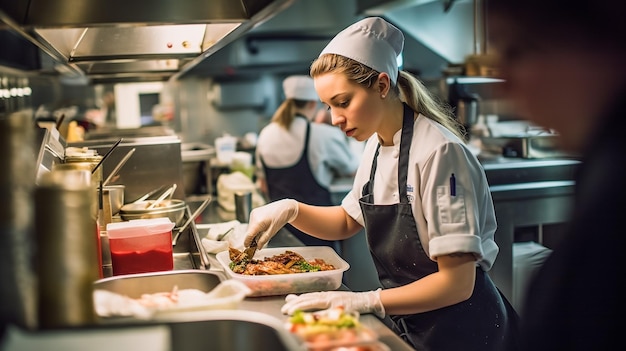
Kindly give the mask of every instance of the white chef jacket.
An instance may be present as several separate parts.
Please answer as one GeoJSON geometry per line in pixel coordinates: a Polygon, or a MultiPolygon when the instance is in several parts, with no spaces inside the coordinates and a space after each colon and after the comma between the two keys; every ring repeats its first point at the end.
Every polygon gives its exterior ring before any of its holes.
{"type": "MultiPolygon", "coordinates": [[[[328,188],[335,176],[351,176],[358,168],[360,155],[355,155],[342,131],[337,127],[318,123],[310,122],[310,135],[308,155],[309,165],[317,182],[322,186],[328,188]]],[[[304,148],[306,122],[305,118],[295,118],[288,130],[273,122],[264,127],[259,134],[256,149],[256,166],[259,171],[258,175],[264,178],[263,168],[259,155],[262,156],[263,160],[268,167],[277,168],[293,166],[300,158],[304,148]]]]}
{"type": "MultiPolygon", "coordinates": [[[[457,252],[472,252],[477,258],[477,263],[486,271],[492,267],[498,252],[498,247],[494,240],[494,234],[497,226],[492,198],[484,171],[478,160],[460,140],[443,126],[420,114],[415,121],[413,137],[410,150],[407,183],[407,192],[423,248],[430,258],[457,252]],[[450,178],[453,172],[456,180],[456,196],[450,196],[450,178]]],[[[401,129],[393,137],[394,146],[380,146],[373,192],[375,204],[395,204],[399,202],[398,185],[398,163],[401,129]]],[[[352,189],[342,201],[342,206],[350,216],[364,226],[364,220],[359,204],[364,184],[369,180],[372,162],[378,143],[378,137],[375,133],[367,142],[352,189]]]]}

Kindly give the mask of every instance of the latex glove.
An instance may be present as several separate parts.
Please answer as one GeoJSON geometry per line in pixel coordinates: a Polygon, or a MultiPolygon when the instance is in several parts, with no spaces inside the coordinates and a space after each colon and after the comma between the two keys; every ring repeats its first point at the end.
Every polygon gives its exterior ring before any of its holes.
{"type": "Polygon", "coordinates": [[[298,204],[296,200],[290,199],[284,199],[275,201],[263,206],[255,208],[251,211],[244,244],[248,248],[251,244],[253,239],[257,238],[257,248],[263,248],[275,234],[286,224],[294,220],[298,214],[298,204]]]}
{"type": "Polygon", "coordinates": [[[285,303],[280,310],[284,314],[292,315],[297,310],[319,310],[343,306],[346,311],[355,311],[362,314],[369,313],[375,313],[379,318],[384,318],[385,314],[385,310],[380,300],[380,294],[381,288],[374,291],[360,292],[334,291],[317,292],[298,295],[290,294],[286,296],[285,303]]]}

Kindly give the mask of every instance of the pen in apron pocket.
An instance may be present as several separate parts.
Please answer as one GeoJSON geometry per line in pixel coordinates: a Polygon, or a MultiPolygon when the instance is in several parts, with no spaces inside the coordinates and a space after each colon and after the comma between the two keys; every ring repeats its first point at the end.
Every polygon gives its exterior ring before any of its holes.
{"type": "Polygon", "coordinates": [[[454,173],[452,173],[449,180],[450,184],[450,195],[452,196],[456,196],[456,181],[454,173]]]}

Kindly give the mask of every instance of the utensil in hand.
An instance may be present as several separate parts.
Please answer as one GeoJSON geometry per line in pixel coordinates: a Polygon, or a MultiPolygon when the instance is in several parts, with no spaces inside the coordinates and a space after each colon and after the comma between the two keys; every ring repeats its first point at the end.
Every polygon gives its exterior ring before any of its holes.
{"type": "Polygon", "coordinates": [[[251,247],[245,248],[244,252],[247,257],[248,260],[251,260],[254,256],[256,252],[257,248],[257,243],[256,239],[254,240],[253,240],[250,246],[251,247]]]}
{"type": "Polygon", "coordinates": [[[252,242],[250,246],[246,248],[241,252],[237,254],[237,256],[232,259],[232,262],[234,262],[238,265],[242,263],[246,263],[252,260],[257,249],[257,242],[256,237],[252,242]]]}
{"type": "Polygon", "coordinates": [[[162,201],[166,199],[175,189],[176,187],[176,183],[169,188],[160,196],[145,209],[152,209],[159,205],[162,201]]]}
{"type": "Polygon", "coordinates": [[[122,142],[123,138],[120,138],[105,154],[95,167],[92,170],[92,174],[96,173],[95,172],[101,165],[104,161],[118,145],[122,142]]]}
{"type": "Polygon", "coordinates": [[[103,184],[106,186],[111,180],[119,171],[133,154],[136,150],[136,148],[133,148],[128,152],[116,166],[109,176],[104,180],[103,184]]]}

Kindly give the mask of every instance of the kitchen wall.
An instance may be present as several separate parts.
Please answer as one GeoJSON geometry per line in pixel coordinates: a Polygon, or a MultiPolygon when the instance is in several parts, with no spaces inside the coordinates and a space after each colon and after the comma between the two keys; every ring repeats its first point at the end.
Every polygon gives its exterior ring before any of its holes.
{"type": "Polygon", "coordinates": [[[211,78],[190,78],[181,80],[168,84],[166,94],[170,94],[175,102],[175,114],[181,123],[179,131],[184,142],[199,142],[213,144],[215,139],[225,133],[240,137],[249,132],[258,133],[269,121],[274,111],[282,101],[281,90],[282,77],[271,74],[264,74],[254,78],[230,81],[217,81],[211,78]]]}

